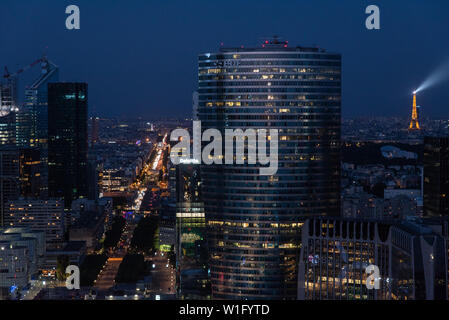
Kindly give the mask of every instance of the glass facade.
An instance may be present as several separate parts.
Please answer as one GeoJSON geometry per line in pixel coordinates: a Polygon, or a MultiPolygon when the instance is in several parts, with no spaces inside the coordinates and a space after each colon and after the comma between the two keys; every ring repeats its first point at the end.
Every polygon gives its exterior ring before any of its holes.
{"type": "Polygon", "coordinates": [[[48,61],[41,62],[41,74],[25,91],[25,103],[20,109],[16,117],[16,144],[20,147],[34,147],[39,149],[41,165],[40,166],[42,187],[41,193],[44,197],[48,195],[48,104],[48,84],[59,81],[59,68],[55,65],[48,61]]]}
{"type": "Polygon", "coordinates": [[[340,179],[341,55],[314,48],[289,48],[287,44],[274,41],[266,43],[259,48],[221,48],[220,52],[199,55],[199,84],[196,111],[203,130],[214,128],[220,130],[224,136],[224,129],[278,129],[279,141],[278,172],[272,176],[259,175],[260,165],[203,165],[202,170],[203,194],[208,232],[213,299],[297,299],[297,268],[301,242],[301,228],[305,217],[312,216],[339,215],[340,207],[339,193],[340,179]]]}
{"type": "Polygon", "coordinates": [[[183,300],[190,299],[202,300],[210,298],[210,287],[208,263],[208,253],[206,239],[206,230],[204,210],[204,206],[201,195],[201,185],[199,165],[183,164],[178,164],[176,168],[176,241],[175,250],[177,258],[178,298],[183,300]]]}
{"type": "Polygon", "coordinates": [[[17,78],[14,77],[7,79],[4,83],[0,82],[0,145],[16,144],[15,135],[15,129],[17,110],[18,112],[17,103],[17,78]]]}
{"type": "Polygon", "coordinates": [[[303,244],[299,266],[298,300],[442,300],[446,299],[447,281],[447,253],[445,244],[447,240],[447,225],[435,220],[386,221],[381,219],[325,218],[321,217],[308,220],[303,226],[303,244]],[[375,284],[374,278],[368,278],[368,273],[374,275],[373,269],[376,265],[378,269],[378,287],[367,287],[367,283],[375,284]]]}
{"type": "Polygon", "coordinates": [[[431,217],[449,217],[449,137],[424,137],[424,151],[423,155],[424,171],[423,191],[424,209],[425,215],[431,217]]]}
{"type": "Polygon", "coordinates": [[[25,104],[21,109],[17,117],[17,125],[16,136],[17,144],[22,147],[39,147],[45,154],[45,162],[47,161],[46,157],[48,145],[48,83],[59,82],[59,68],[55,65],[47,61],[43,62],[41,77],[37,78],[25,92],[25,104]]]}
{"type": "Polygon", "coordinates": [[[48,136],[49,140],[48,145],[48,168],[49,166],[48,184],[49,196],[53,198],[64,198],[65,208],[70,208],[72,201],[81,197],[87,197],[87,149],[88,145],[87,122],[87,83],[50,83],[48,87],[48,136]]]}
{"type": "Polygon", "coordinates": [[[390,251],[389,238],[390,226],[381,224],[373,220],[349,219],[332,219],[318,218],[307,221],[303,230],[303,246],[299,266],[298,299],[303,300],[383,300],[391,298],[391,289],[389,280],[390,260],[390,251]],[[379,290],[367,289],[367,277],[366,268],[371,265],[376,265],[379,269],[381,279],[379,285],[379,290]]]}

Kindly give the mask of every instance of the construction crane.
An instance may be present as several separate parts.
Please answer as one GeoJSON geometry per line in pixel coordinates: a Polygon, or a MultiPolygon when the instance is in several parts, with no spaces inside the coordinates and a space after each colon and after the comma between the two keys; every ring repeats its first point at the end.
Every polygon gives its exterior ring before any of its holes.
{"type": "Polygon", "coordinates": [[[3,78],[8,79],[12,78],[35,66],[36,64],[44,62],[46,63],[47,61],[47,59],[44,55],[43,57],[36,60],[35,61],[12,74],[10,74],[6,66],[5,65],[3,78]]]}
{"type": "Polygon", "coordinates": [[[26,71],[41,63],[42,74],[46,74],[49,70],[49,60],[48,62],[45,52],[42,57],[36,60],[30,64],[26,66],[11,74],[6,66],[4,68],[4,74],[2,78],[0,76],[0,117],[3,117],[13,111],[18,112],[17,93],[17,76],[26,71]],[[3,77],[4,81],[1,81],[3,77]]]}

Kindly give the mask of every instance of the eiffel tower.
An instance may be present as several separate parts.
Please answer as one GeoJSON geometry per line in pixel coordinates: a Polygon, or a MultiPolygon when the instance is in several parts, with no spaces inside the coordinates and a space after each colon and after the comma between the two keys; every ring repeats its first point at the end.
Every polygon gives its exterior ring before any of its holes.
{"type": "Polygon", "coordinates": [[[419,123],[417,108],[416,99],[416,92],[414,92],[413,95],[413,101],[412,118],[409,126],[409,130],[421,130],[419,123]]]}

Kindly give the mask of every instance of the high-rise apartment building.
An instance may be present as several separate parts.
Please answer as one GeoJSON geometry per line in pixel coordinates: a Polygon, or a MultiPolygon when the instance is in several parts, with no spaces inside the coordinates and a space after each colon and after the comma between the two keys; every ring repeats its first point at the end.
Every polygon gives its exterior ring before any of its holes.
{"type": "Polygon", "coordinates": [[[449,216],[449,137],[425,137],[424,142],[424,155],[423,159],[424,163],[424,183],[423,188],[424,194],[424,214],[427,216],[439,217],[437,216],[449,216]]]}
{"type": "Polygon", "coordinates": [[[206,165],[202,167],[203,194],[208,231],[212,292],[214,299],[295,299],[297,294],[297,267],[301,238],[301,227],[306,216],[340,215],[340,128],[341,106],[341,55],[317,48],[293,47],[275,38],[254,48],[220,48],[219,52],[200,54],[199,59],[199,82],[196,112],[204,130],[211,128],[220,130],[224,137],[224,129],[278,129],[278,172],[271,176],[258,175],[262,165],[206,165]]]}
{"type": "Polygon", "coordinates": [[[70,208],[71,202],[81,197],[87,197],[87,149],[88,143],[87,120],[87,83],[48,83],[48,132],[49,140],[48,144],[49,188],[49,196],[53,198],[57,198],[64,197],[65,208],[70,208]]]}

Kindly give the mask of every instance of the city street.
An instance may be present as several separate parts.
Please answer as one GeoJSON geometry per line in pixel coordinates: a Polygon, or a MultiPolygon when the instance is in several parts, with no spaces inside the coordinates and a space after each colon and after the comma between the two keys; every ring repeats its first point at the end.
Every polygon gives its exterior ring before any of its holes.
{"type": "Polygon", "coordinates": [[[175,294],[176,292],[175,286],[176,276],[175,270],[170,263],[165,253],[158,252],[153,256],[147,257],[146,260],[151,261],[153,265],[151,274],[152,276],[152,285],[151,292],[158,294],[175,294]]]}
{"type": "Polygon", "coordinates": [[[109,257],[103,270],[101,270],[94,285],[94,289],[98,291],[106,291],[111,288],[115,285],[115,278],[119,269],[121,263],[129,248],[135,225],[134,223],[128,220],[125,225],[121,238],[118,243],[112,255],[109,257]]]}

